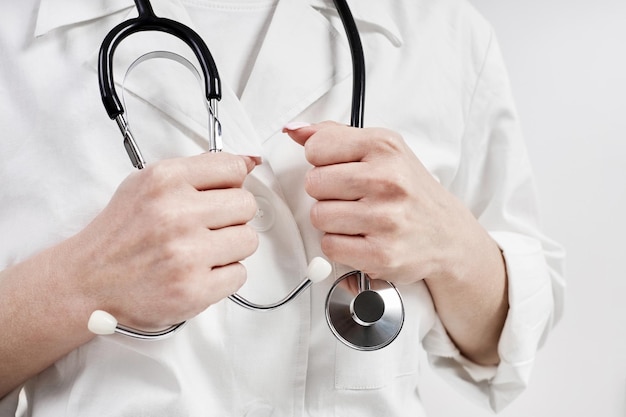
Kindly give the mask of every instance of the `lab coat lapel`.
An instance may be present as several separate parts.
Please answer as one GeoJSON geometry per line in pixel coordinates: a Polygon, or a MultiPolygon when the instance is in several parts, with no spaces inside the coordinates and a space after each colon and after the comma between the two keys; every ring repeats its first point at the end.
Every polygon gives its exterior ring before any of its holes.
{"type": "Polygon", "coordinates": [[[258,56],[241,98],[242,103],[248,114],[251,121],[262,141],[266,140],[274,133],[280,130],[284,124],[299,114],[338,82],[350,76],[350,52],[347,43],[330,23],[306,1],[280,0],[258,56]]]}
{"type": "Polygon", "coordinates": [[[133,0],[82,1],[70,0],[40,0],[40,5],[38,11],[34,35],[38,37],[58,28],[92,20],[104,16],[108,15],[133,6],[133,0]]]}
{"type": "MultiPolygon", "coordinates": [[[[343,29],[330,0],[280,0],[247,84],[240,101],[228,85],[223,84],[223,98],[218,107],[224,134],[224,149],[229,152],[252,155],[262,155],[261,143],[322,96],[336,84],[349,78],[352,74],[349,48],[343,29]]],[[[206,148],[207,136],[207,116],[205,108],[201,105],[200,86],[195,85],[192,92],[185,95],[193,105],[178,107],[159,96],[158,90],[146,86],[160,85],[166,82],[176,82],[177,76],[166,68],[161,71],[147,71],[139,77],[131,77],[125,88],[178,125],[181,129],[206,148]]],[[[402,43],[397,28],[384,6],[378,0],[361,0],[350,5],[362,35],[374,31],[385,36],[396,45],[402,43]]],[[[115,73],[123,75],[128,65],[144,53],[165,48],[186,57],[195,64],[195,58],[187,47],[167,36],[162,37],[155,46],[133,36],[122,42],[115,57],[115,73]]],[[[176,1],[166,0],[153,0],[153,6],[157,15],[177,20],[191,27],[192,23],[183,5],[176,1]]],[[[128,6],[128,0],[115,0],[106,10],[100,6],[85,11],[85,17],[108,14],[128,6]]],[[[43,33],[49,20],[40,15],[39,30],[43,33]]],[[[97,69],[97,50],[90,60],[90,66],[97,69]]],[[[64,23],[55,17],[52,22],[59,27],[64,23]]],[[[133,7],[126,18],[137,16],[133,7]]],[[[350,98],[346,96],[346,115],[349,108],[350,98]]],[[[42,6],[51,0],[42,0],[42,6]]],[[[79,17],[74,16],[74,21],[80,21],[79,17]]]]}
{"type": "MultiPolygon", "coordinates": [[[[279,0],[273,19],[242,96],[241,101],[263,142],[337,84],[352,76],[352,69],[349,45],[341,22],[331,0],[279,0]]],[[[389,4],[376,0],[358,0],[350,3],[352,12],[362,37],[372,33],[385,36],[395,47],[403,43],[398,27],[388,12],[389,4]]],[[[346,114],[348,114],[351,100],[346,96],[346,114]]]]}

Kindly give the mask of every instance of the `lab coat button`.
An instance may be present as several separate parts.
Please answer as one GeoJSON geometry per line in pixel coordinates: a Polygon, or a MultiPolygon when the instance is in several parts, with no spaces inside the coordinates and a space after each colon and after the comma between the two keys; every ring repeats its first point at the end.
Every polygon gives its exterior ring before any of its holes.
{"type": "Polygon", "coordinates": [[[268,200],[263,197],[259,196],[255,196],[257,204],[257,212],[255,216],[248,224],[252,227],[258,232],[263,232],[268,230],[274,225],[275,217],[275,211],[268,200]]]}
{"type": "Polygon", "coordinates": [[[254,408],[250,409],[245,415],[245,417],[270,417],[273,413],[273,409],[269,405],[263,404],[255,404],[254,408]]]}

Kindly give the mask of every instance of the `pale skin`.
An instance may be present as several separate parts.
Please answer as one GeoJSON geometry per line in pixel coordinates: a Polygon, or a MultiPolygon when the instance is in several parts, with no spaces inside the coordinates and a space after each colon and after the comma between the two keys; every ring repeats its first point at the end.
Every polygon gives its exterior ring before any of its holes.
{"type": "Polygon", "coordinates": [[[504,261],[498,246],[466,207],[434,179],[398,133],[384,129],[356,129],[328,122],[284,131],[304,147],[306,158],[314,167],[307,175],[305,184],[306,192],[318,201],[311,210],[311,223],[325,234],[321,243],[323,252],[332,260],[366,272],[371,278],[388,280],[401,286],[423,280],[427,284],[439,315],[447,331],[464,356],[479,364],[492,365],[499,363],[497,346],[508,310],[507,279],[504,261]]]}
{"type": "Polygon", "coordinates": [[[132,174],[122,183],[104,210],[83,230],[75,236],[0,273],[0,327],[4,331],[0,341],[0,396],[4,396],[28,378],[40,372],[65,355],[93,338],[85,326],[92,311],[102,309],[115,315],[121,323],[141,328],[159,328],[191,318],[238,289],[246,280],[245,268],[238,262],[254,253],[258,243],[256,232],[246,224],[257,213],[254,196],[240,186],[254,166],[253,159],[224,153],[203,155],[160,162],[132,174]]]}
{"type": "MultiPolygon", "coordinates": [[[[240,288],[246,280],[246,271],[239,262],[255,252],[258,242],[255,232],[245,224],[254,217],[256,206],[252,195],[240,187],[256,163],[250,158],[220,153],[163,161],[131,175],[122,183],[104,210],[81,233],[0,273],[0,298],[11,301],[0,304],[0,326],[4,331],[0,343],[0,398],[94,336],[85,328],[89,315],[98,308],[111,312],[124,324],[151,330],[189,319],[240,288]]],[[[314,166],[306,178],[306,192],[318,201],[311,210],[311,224],[325,233],[321,243],[324,254],[331,260],[365,271],[374,279],[382,278],[404,286],[424,279],[448,333],[466,357],[480,364],[498,364],[497,344],[508,308],[504,262],[498,247],[463,204],[437,183],[398,135],[386,129],[356,129],[328,122],[285,131],[303,147],[307,160],[314,166]]]]}

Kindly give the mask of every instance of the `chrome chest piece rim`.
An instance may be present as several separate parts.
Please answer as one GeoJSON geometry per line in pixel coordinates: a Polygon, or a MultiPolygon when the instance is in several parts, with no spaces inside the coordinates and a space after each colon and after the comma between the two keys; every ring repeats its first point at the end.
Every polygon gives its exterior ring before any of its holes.
{"type": "Polygon", "coordinates": [[[405,313],[400,293],[392,283],[380,280],[371,280],[367,275],[360,271],[352,271],[339,278],[333,285],[328,294],[326,301],[326,319],[331,330],[342,343],[354,349],[364,351],[371,351],[380,349],[388,345],[396,339],[403,325],[405,313]]]}

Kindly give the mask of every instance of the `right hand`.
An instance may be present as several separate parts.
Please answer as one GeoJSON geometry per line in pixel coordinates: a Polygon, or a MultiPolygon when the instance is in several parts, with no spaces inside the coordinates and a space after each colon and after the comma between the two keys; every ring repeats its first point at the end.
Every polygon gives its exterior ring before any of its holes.
{"type": "Polygon", "coordinates": [[[76,288],[89,306],[110,312],[123,324],[147,330],[161,328],[194,317],[212,304],[237,291],[246,280],[246,270],[239,262],[254,253],[258,245],[257,234],[246,223],[254,217],[257,209],[253,195],[241,187],[248,173],[254,168],[255,162],[250,158],[224,153],[208,153],[192,157],[167,160],[149,165],[144,169],[130,175],[123,181],[107,206],[87,227],[72,239],[72,276],[77,278],[76,288]]]}

